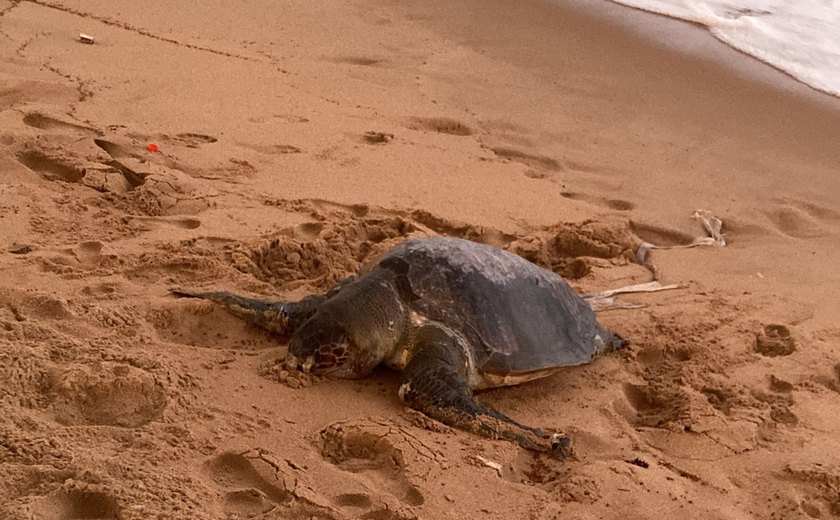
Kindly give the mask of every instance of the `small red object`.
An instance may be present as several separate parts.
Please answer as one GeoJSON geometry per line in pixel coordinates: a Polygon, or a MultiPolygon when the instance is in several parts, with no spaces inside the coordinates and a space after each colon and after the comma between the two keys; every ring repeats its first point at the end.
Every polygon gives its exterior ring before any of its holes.
{"type": "Polygon", "coordinates": [[[151,152],[158,152],[159,150],[159,146],[153,143],[151,143],[147,145],[147,149],[151,152]]]}

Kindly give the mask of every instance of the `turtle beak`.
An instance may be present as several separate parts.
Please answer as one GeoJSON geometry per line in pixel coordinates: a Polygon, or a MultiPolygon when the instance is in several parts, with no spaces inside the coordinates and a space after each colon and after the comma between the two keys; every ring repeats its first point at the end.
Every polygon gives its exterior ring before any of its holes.
{"type": "Polygon", "coordinates": [[[290,370],[297,370],[301,371],[305,373],[309,373],[315,363],[314,356],[310,356],[305,359],[302,359],[290,354],[287,357],[284,363],[285,367],[290,370]]]}

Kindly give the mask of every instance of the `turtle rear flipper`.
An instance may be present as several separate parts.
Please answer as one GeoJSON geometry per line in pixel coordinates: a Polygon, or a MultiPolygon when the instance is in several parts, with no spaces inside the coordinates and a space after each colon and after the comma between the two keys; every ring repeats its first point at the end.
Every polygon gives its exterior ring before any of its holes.
{"type": "Polygon", "coordinates": [[[400,388],[400,397],[411,407],[443,423],[489,438],[513,441],[528,450],[546,452],[557,458],[565,458],[571,455],[571,438],[561,434],[550,434],[521,424],[476,400],[467,381],[464,349],[460,339],[445,328],[434,325],[425,325],[415,332],[413,353],[404,370],[403,382],[400,388]]]}
{"type": "Polygon", "coordinates": [[[178,289],[172,289],[171,294],[178,297],[205,299],[219,304],[232,314],[248,322],[279,335],[288,335],[292,333],[307,319],[314,314],[317,309],[327,298],[323,295],[316,295],[308,296],[297,302],[265,301],[225,292],[207,292],[178,289]]]}

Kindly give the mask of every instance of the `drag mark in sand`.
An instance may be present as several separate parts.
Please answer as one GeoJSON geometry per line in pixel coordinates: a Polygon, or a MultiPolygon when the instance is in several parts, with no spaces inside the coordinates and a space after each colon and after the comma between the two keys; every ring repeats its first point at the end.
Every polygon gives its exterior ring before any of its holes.
{"type": "Polygon", "coordinates": [[[184,42],[152,33],[147,30],[137,27],[127,23],[64,6],[41,0],[24,0],[43,7],[60,11],[84,18],[95,20],[106,25],[118,28],[138,34],[156,40],[197,51],[206,52],[230,58],[251,62],[258,62],[263,61],[251,57],[211,48],[203,46],[184,42]]]}
{"type": "MultiPolygon", "coordinates": [[[[93,97],[93,91],[88,88],[88,83],[83,80],[78,76],[74,76],[61,70],[56,67],[46,63],[43,66],[48,70],[61,77],[75,84],[78,92],[78,102],[83,102],[92,97],[93,97]]],[[[74,115],[76,108],[75,104],[73,104],[69,113],[70,115],[74,115]]],[[[19,49],[18,53],[23,58],[22,49],[19,49]]]]}
{"type": "Polygon", "coordinates": [[[2,9],[0,9],[0,17],[4,16],[19,5],[21,2],[21,0],[10,0],[8,6],[2,9]]]}

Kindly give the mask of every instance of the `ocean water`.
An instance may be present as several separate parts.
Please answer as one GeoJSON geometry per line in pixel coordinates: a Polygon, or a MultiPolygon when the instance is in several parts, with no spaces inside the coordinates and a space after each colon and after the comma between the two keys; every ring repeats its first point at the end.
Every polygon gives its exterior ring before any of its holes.
{"type": "Polygon", "coordinates": [[[617,3],[697,23],[707,27],[716,38],[741,51],[774,66],[812,87],[840,97],[840,0],[612,0],[617,3]]]}

